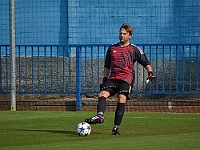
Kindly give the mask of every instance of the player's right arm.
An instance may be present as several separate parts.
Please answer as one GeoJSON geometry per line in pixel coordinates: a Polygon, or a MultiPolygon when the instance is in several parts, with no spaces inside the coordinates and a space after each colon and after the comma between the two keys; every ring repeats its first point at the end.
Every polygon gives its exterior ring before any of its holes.
{"type": "Polygon", "coordinates": [[[105,82],[108,78],[110,73],[111,61],[110,48],[107,50],[106,56],[104,68],[104,75],[103,82],[105,82]]]}
{"type": "Polygon", "coordinates": [[[109,69],[104,67],[104,77],[107,77],[108,78],[110,71],[109,69]]]}

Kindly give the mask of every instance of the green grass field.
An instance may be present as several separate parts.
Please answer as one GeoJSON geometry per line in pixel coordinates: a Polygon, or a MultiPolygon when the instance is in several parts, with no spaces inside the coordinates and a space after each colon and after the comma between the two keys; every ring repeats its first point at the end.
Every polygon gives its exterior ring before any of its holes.
{"type": "Polygon", "coordinates": [[[79,137],[76,133],[76,125],[81,122],[86,118],[94,115],[96,112],[79,112],[57,111],[18,111],[14,112],[6,111],[0,111],[0,150],[31,150],[35,149],[40,150],[98,150],[146,150],[144,149],[153,150],[200,150],[200,114],[177,114],[155,113],[125,113],[123,121],[120,127],[121,136],[111,135],[111,130],[113,126],[113,122],[114,112],[106,112],[105,117],[105,121],[103,124],[91,125],[92,131],[88,137],[79,137]]]}

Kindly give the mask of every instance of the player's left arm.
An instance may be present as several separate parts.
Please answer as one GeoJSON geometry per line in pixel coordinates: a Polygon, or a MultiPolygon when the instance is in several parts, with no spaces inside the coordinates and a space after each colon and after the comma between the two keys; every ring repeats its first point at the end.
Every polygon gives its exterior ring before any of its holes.
{"type": "Polygon", "coordinates": [[[144,52],[138,47],[136,45],[135,50],[135,55],[136,61],[142,65],[144,67],[145,67],[148,73],[147,83],[150,79],[153,83],[156,83],[156,76],[155,76],[150,63],[144,52]]]}

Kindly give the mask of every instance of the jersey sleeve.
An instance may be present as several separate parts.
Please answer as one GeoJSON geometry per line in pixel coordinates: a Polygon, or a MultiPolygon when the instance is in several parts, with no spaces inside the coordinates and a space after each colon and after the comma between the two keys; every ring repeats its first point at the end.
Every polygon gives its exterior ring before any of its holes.
{"type": "Polygon", "coordinates": [[[104,67],[110,70],[111,62],[110,48],[111,47],[109,47],[106,54],[105,63],[104,67]]]}
{"type": "Polygon", "coordinates": [[[136,45],[134,49],[135,49],[135,60],[133,61],[136,61],[142,65],[142,66],[147,67],[145,66],[150,65],[150,63],[147,57],[146,58],[146,54],[142,51],[143,50],[138,47],[136,45]]]}

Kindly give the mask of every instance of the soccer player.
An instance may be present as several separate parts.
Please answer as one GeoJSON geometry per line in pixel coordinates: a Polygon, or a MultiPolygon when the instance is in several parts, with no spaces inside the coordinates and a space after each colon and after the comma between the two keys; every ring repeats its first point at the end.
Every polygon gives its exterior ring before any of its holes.
{"type": "Polygon", "coordinates": [[[135,45],[130,43],[131,38],[133,33],[133,28],[129,24],[125,23],[120,27],[119,38],[119,43],[110,46],[107,51],[104,68],[104,75],[102,83],[100,86],[101,93],[100,91],[98,98],[97,110],[97,114],[93,117],[84,120],[89,124],[102,123],[104,122],[104,115],[106,108],[106,99],[112,96],[117,95],[118,100],[117,101],[117,107],[115,112],[114,125],[112,132],[113,135],[120,135],[119,130],[119,125],[121,124],[125,109],[126,100],[129,100],[131,95],[134,78],[133,72],[134,64],[136,61],[146,68],[148,73],[148,77],[153,83],[156,79],[152,70],[150,63],[145,54],[140,48],[135,45]]]}

